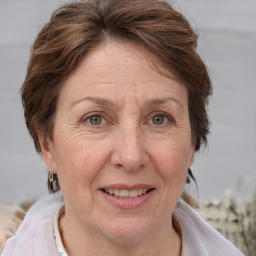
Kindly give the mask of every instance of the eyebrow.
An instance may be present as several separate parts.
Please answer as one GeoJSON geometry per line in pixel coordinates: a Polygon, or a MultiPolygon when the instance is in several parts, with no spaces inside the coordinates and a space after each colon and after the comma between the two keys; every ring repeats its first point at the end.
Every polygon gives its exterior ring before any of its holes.
{"type": "MultiPolygon", "coordinates": [[[[72,101],[71,107],[83,101],[91,101],[99,105],[112,107],[116,107],[116,105],[114,103],[107,99],[99,97],[92,97],[88,96],[90,97],[85,97],[74,101],[73,103],[72,101]]],[[[145,106],[148,107],[152,107],[162,105],[169,101],[173,101],[176,102],[183,110],[183,104],[178,100],[172,97],[167,97],[163,98],[154,98],[146,101],[145,106]]]]}
{"type": "Polygon", "coordinates": [[[72,107],[77,104],[83,101],[90,101],[94,102],[99,105],[108,106],[114,107],[115,105],[110,101],[104,98],[96,97],[84,97],[86,98],[79,99],[73,102],[72,101],[71,107],[72,107]]]}
{"type": "Polygon", "coordinates": [[[147,101],[146,102],[145,106],[147,107],[151,107],[155,106],[162,105],[169,101],[174,101],[176,103],[183,109],[183,104],[178,100],[172,97],[167,97],[163,98],[154,98],[147,101]]]}

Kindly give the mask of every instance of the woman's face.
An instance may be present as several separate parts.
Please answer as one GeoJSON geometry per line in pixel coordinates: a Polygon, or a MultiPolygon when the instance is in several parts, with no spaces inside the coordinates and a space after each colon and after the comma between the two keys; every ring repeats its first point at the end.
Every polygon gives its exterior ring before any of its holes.
{"type": "Polygon", "coordinates": [[[138,45],[126,42],[109,41],[90,52],[81,62],[76,71],[63,84],[58,101],[53,134],[53,140],[43,144],[41,137],[44,158],[49,168],[58,175],[61,188],[64,195],[66,212],[65,217],[71,223],[73,228],[84,230],[87,235],[96,234],[117,241],[136,241],[164,230],[172,228],[171,215],[182,192],[186,178],[188,168],[193,162],[194,147],[191,142],[191,132],[189,119],[187,89],[176,80],[161,75],[152,68],[159,61],[146,50],[138,45]]]}

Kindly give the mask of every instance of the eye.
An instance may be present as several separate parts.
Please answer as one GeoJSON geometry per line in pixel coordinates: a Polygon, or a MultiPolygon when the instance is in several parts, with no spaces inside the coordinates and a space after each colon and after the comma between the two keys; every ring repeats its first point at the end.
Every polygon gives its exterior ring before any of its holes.
{"type": "Polygon", "coordinates": [[[164,116],[160,115],[156,115],[158,116],[154,116],[152,119],[153,124],[158,125],[162,125],[163,124],[165,120],[164,116]]]}
{"type": "Polygon", "coordinates": [[[158,126],[167,124],[170,120],[170,119],[167,115],[163,114],[156,114],[158,115],[154,115],[151,119],[152,124],[158,126]]]}
{"type": "Polygon", "coordinates": [[[103,120],[102,116],[96,115],[92,116],[91,115],[88,119],[88,121],[89,121],[91,125],[95,125],[96,126],[101,124],[102,122],[102,118],[103,120]]]}
{"type": "Polygon", "coordinates": [[[89,115],[88,115],[83,118],[83,122],[85,122],[89,125],[94,126],[101,126],[105,124],[106,122],[105,118],[101,115],[99,114],[93,113],[89,115]]]}

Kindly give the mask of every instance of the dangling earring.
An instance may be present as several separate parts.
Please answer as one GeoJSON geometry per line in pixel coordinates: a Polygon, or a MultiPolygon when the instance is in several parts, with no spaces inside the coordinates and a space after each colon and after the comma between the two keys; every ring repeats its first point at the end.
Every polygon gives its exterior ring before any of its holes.
{"type": "Polygon", "coordinates": [[[50,193],[54,193],[60,190],[60,188],[58,180],[58,176],[56,174],[52,173],[52,171],[50,168],[48,175],[48,189],[50,193]]]}
{"type": "Polygon", "coordinates": [[[49,182],[52,183],[53,183],[54,179],[54,176],[50,168],[49,172],[48,177],[49,182]]]}

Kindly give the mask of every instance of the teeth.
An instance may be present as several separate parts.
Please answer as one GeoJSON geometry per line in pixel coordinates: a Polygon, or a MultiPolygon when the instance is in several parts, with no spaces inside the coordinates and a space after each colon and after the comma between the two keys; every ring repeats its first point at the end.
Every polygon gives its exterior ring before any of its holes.
{"type": "Polygon", "coordinates": [[[114,189],[114,195],[118,197],[120,196],[120,190],[114,189]]]}
{"type": "Polygon", "coordinates": [[[129,193],[129,197],[134,198],[138,196],[138,190],[130,190],[129,193]]]}
{"type": "Polygon", "coordinates": [[[126,190],[110,189],[105,189],[105,192],[111,195],[113,195],[117,197],[124,198],[135,198],[142,195],[147,193],[148,189],[142,189],[126,190]]]}
{"type": "Polygon", "coordinates": [[[128,197],[129,195],[129,191],[127,190],[121,190],[120,192],[120,196],[123,197],[128,197]]]}

